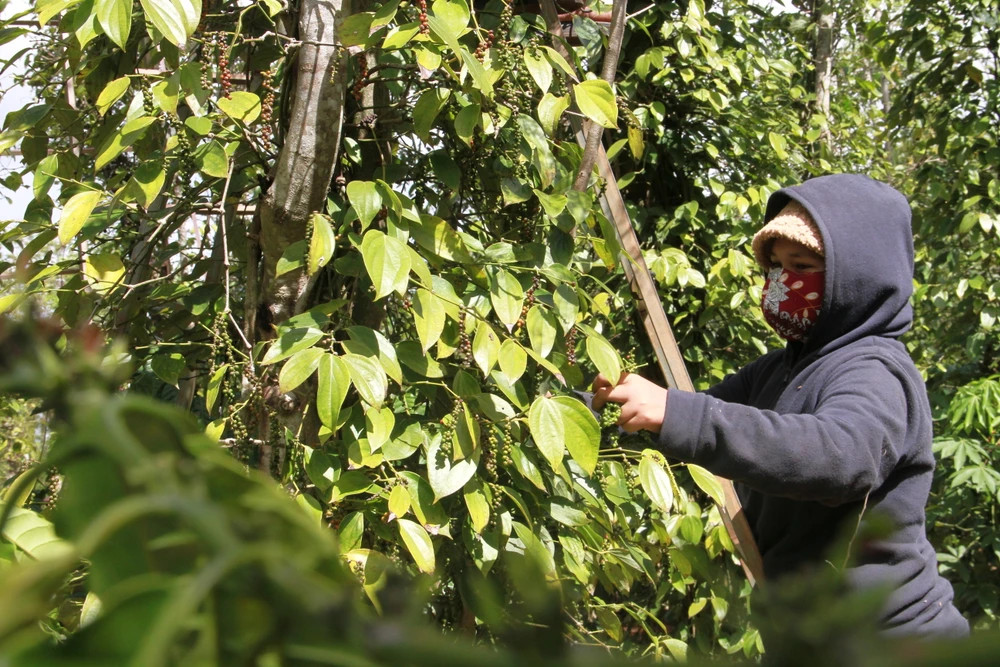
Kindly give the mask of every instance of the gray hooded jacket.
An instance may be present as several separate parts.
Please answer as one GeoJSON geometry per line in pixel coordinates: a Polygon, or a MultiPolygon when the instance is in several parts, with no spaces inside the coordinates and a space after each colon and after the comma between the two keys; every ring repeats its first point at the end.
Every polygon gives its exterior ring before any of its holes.
{"type": "Polygon", "coordinates": [[[888,586],[892,592],[884,611],[883,628],[890,635],[964,636],[969,628],[952,604],[953,588],[938,574],[935,554],[925,535],[925,509],[933,473],[931,415],[924,383],[899,337],[911,327],[913,255],[910,208],[905,198],[890,186],[861,175],[830,175],[778,191],[768,200],[766,223],[794,198],[808,210],[823,236],[826,268],[823,306],[809,338],[764,355],[702,394],[670,391],[659,444],[668,456],[699,465],[734,481],[761,552],[768,579],[824,562],[847,521],[854,525],[865,512],[879,512],[893,520],[898,529],[890,538],[863,546],[846,575],[854,587],[888,586]]]}

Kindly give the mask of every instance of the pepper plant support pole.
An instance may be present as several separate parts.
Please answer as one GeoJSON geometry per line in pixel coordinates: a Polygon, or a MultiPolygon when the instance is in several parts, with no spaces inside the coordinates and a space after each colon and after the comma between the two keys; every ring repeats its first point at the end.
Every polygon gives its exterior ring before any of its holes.
{"type": "MultiPolygon", "coordinates": [[[[622,250],[624,272],[638,301],[640,316],[669,389],[694,392],[694,387],[651,276],[642,256],[640,245],[603,145],[598,141],[596,148],[596,162],[600,177],[607,184],[600,200],[606,216],[613,222],[622,250]]],[[[719,506],[720,514],[751,585],[755,585],[764,578],[761,556],[731,480],[716,476],[724,492],[724,502],[719,506]]],[[[553,37],[554,47],[571,63],[562,41],[561,25],[553,0],[541,0],[543,16],[553,37]]],[[[586,127],[574,118],[577,139],[581,146],[588,148],[586,127]]],[[[624,26],[615,24],[622,13],[612,10],[611,34],[622,30],[624,26]]],[[[617,62],[611,66],[606,61],[604,70],[614,72],[617,62]]],[[[624,4],[624,0],[617,0],[617,4],[624,4]]],[[[617,50],[613,55],[617,61],[617,50]]]]}

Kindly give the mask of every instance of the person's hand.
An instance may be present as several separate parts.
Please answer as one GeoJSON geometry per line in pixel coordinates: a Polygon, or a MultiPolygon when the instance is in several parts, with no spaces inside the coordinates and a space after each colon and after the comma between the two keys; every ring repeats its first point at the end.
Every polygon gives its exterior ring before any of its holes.
{"type": "Polygon", "coordinates": [[[666,389],[638,375],[632,374],[624,374],[618,384],[614,385],[604,376],[599,373],[592,386],[593,391],[592,408],[597,411],[601,411],[607,402],[621,403],[622,411],[617,424],[630,434],[643,429],[659,433],[664,419],[667,393],[666,389]]]}

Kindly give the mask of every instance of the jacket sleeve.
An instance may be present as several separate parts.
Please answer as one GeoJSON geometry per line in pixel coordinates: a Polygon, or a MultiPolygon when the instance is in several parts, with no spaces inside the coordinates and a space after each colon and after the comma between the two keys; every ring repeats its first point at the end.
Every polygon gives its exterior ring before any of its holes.
{"type": "Polygon", "coordinates": [[[731,403],[747,404],[750,398],[753,379],[761,366],[767,363],[767,356],[758,358],[735,373],[728,375],[721,381],[704,391],[709,395],[731,403]]]}
{"type": "Polygon", "coordinates": [[[904,453],[908,424],[907,382],[901,370],[868,357],[843,364],[819,389],[813,410],[802,414],[782,414],[722,400],[712,395],[671,391],[659,441],[666,456],[703,466],[717,475],[738,481],[766,494],[835,505],[860,499],[881,485],[904,453]]]}

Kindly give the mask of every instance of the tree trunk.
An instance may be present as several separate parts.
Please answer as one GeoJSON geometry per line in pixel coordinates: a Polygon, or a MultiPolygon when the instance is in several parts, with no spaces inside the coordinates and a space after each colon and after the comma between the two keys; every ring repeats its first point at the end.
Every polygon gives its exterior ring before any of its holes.
{"type": "Polygon", "coordinates": [[[259,242],[263,262],[259,297],[272,323],[280,322],[292,314],[308,283],[305,271],[294,271],[276,278],[275,271],[278,260],[289,245],[305,238],[309,219],[312,213],[323,212],[341,141],[345,85],[345,60],[336,44],[340,22],[349,11],[349,0],[301,0],[298,38],[301,43],[298,55],[289,126],[276,164],[273,183],[263,197],[259,212],[259,242]]]}
{"type": "MultiPolygon", "coordinates": [[[[306,238],[310,218],[313,213],[324,212],[341,142],[346,84],[346,53],[337,45],[340,24],[350,12],[350,0],[300,0],[297,39],[300,43],[292,87],[290,119],[274,170],[272,183],[262,198],[251,232],[251,253],[247,278],[246,333],[251,342],[305,306],[311,280],[303,268],[276,277],[277,262],[289,245],[306,238]],[[266,322],[257,322],[258,316],[266,317],[266,322]],[[259,272],[255,259],[259,254],[259,272]]],[[[289,407],[301,404],[302,397],[276,395],[276,386],[264,393],[268,411],[277,413],[279,424],[272,424],[265,414],[255,425],[264,443],[271,443],[268,431],[284,427],[302,437],[303,431],[315,431],[314,425],[301,425],[301,411],[289,407]]],[[[270,444],[262,444],[258,467],[273,472],[281,467],[284,451],[273,451],[270,444]]]]}
{"type": "Polygon", "coordinates": [[[834,8],[831,3],[825,0],[816,0],[813,6],[813,18],[816,28],[814,51],[815,85],[815,101],[814,112],[828,116],[830,111],[830,99],[834,58],[834,29],[836,16],[834,8]]]}

